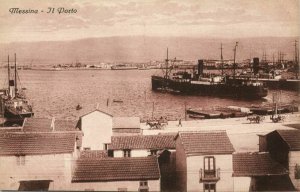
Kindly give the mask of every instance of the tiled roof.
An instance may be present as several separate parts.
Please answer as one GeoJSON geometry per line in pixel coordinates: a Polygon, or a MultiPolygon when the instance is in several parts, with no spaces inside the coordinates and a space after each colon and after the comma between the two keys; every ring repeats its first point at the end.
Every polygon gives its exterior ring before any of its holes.
{"type": "Polygon", "coordinates": [[[52,131],[52,126],[51,128],[52,120],[53,119],[41,118],[26,118],[24,122],[23,129],[23,131],[28,132],[47,132],[52,131]]]}
{"type": "Polygon", "coordinates": [[[80,118],[81,118],[91,114],[91,113],[98,112],[105,114],[112,117],[112,114],[106,110],[103,109],[99,110],[100,109],[91,110],[84,108],[81,110],[80,111],[80,115],[81,113],[80,118]]]}
{"type": "Polygon", "coordinates": [[[23,130],[25,132],[42,132],[61,131],[79,131],[76,129],[77,121],[71,120],[61,120],[57,119],[37,118],[28,118],[24,121],[23,130]],[[54,128],[53,126],[54,124],[54,128]]]}
{"type": "Polygon", "coordinates": [[[276,130],[286,143],[288,144],[291,151],[299,151],[300,149],[300,131],[298,130],[276,130]]]}
{"type": "Polygon", "coordinates": [[[176,148],[176,144],[173,135],[139,135],[135,136],[115,136],[111,137],[111,144],[108,148],[114,150],[121,149],[174,149],[176,148]]]}
{"type": "Polygon", "coordinates": [[[10,132],[21,132],[22,130],[22,128],[20,127],[11,127],[13,128],[10,127],[8,128],[0,128],[0,134],[2,134],[10,132]]]}
{"type": "Polygon", "coordinates": [[[131,128],[136,129],[136,128],[140,129],[140,118],[138,117],[113,117],[113,129],[127,129],[131,128]]]}
{"type": "Polygon", "coordinates": [[[121,129],[113,129],[113,132],[116,133],[141,133],[141,129],[139,128],[123,128],[121,129]]]}
{"type": "Polygon", "coordinates": [[[0,135],[0,155],[33,155],[48,154],[71,153],[74,151],[75,141],[75,133],[55,133],[8,133],[0,135]]]}
{"type": "Polygon", "coordinates": [[[213,154],[230,154],[234,152],[234,149],[225,131],[210,131],[202,132],[198,131],[200,132],[179,132],[177,137],[176,138],[180,137],[186,154],[191,155],[213,154]]]}
{"type": "Polygon", "coordinates": [[[54,130],[57,131],[76,131],[76,129],[77,121],[71,120],[60,120],[56,119],[54,123],[55,126],[54,130]]]}
{"type": "Polygon", "coordinates": [[[76,167],[73,175],[72,182],[80,182],[103,181],[116,181],[147,180],[156,180],[160,178],[159,166],[158,165],[157,158],[152,156],[153,157],[146,157],[114,158],[84,159],[80,159],[76,161],[76,167]]]}
{"type": "Polygon", "coordinates": [[[91,159],[100,158],[104,158],[108,157],[107,151],[103,150],[83,150],[85,151],[81,151],[80,154],[80,159],[91,159]]]}
{"type": "Polygon", "coordinates": [[[233,155],[233,164],[234,176],[258,176],[277,175],[281,175],[288,174],[288,171],[280,164],[275,161],[270,157],[269,153],[238,153],[233,155]]]}

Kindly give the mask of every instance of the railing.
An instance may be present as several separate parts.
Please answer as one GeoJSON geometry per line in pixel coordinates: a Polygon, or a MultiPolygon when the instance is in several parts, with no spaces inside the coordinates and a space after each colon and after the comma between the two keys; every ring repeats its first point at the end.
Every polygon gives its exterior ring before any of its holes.
{"type": "Polygon", "coordinates": [[[199,182],[217,181],[220,180],[220,168],[213,170],[206,170],[200,169],[199,171],[199,175],[200,177],[199,182]]]}

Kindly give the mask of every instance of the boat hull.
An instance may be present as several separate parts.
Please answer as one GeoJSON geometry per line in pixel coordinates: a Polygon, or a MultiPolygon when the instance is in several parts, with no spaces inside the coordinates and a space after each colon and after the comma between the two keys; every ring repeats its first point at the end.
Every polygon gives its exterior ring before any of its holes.
{"type": "Polygon", "coordinates": [[[26,112],[22,113],[20,112],[16,112],[6,108],[4,113],[4,117],[11,120],[15,119],[18,120],[16,119],[21,119],[23,120],[25,118],[34,116],[34,113],[32,112],[26,112]]]}
{"type": "Polygon", "coordinates": [[[268,91],[265,87],[261,86],[238,85],[226,83],[209,83],[201,84],[193,83],[190,81],[179,81],[168,79],[158,76],[152,76],[152,90],[160,90],[166,88],[171,89],[175,91],[179,91],[181,94],[196,95],[220,96],[233,97],[238,98],[257,99],[262,98],[267,96],[268,91]]]}

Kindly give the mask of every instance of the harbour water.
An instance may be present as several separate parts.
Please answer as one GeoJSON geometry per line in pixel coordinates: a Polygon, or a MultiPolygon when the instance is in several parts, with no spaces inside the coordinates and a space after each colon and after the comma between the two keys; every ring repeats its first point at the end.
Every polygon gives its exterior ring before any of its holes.
{"type": "MultiPolygon", "coordinates": [[[[272,96],[275,91],[270,90],[268,96],[264,99],[252,101],[228,98],[223,98],[203,96],[198,96],[174,95],[167,93],[152,92],[151,87],[151,75],[161,73],[161,70],[128,70],[124,71],[110,70],[78,70],[56,71],[20,70],[19,75],[21,82],[21,86],[26,89],[25,94],[33,106],[36,117],[47,117],[64,118],[76,119],[80,116],[88,112],[97,108],[110,113],[116,116],[139,116],[143,120],[154,118],[165,117],[170,120],[181,119],[185,118],[185,108],[210,108],[221,106],[230,106],[228,105],[243,106],[258,105],[272,103],[272,96]],[[75,110],[78,104],[82,106],[82,110],[75,110]]],[[[296,101],[299,102],[299,97],[298,93],[290,91],[281,91],[281,101],[285,103],[296,101]]],[[[7,80],[6,69],[1,68],[0,73],[0,88],[5,88],[7,84],[7,80]]]]}

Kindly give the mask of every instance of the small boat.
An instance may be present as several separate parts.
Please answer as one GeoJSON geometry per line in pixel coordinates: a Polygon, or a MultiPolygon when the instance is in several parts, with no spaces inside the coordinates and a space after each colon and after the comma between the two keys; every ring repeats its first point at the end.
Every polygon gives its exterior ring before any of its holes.
{"type": "Polygon", "coordinates": [[[201,115],[193,114],[189,114],[189,117],[195,119],[205,119],[205,116],[201,115]]]}
{"type": "Polygon", "coordinates": [[[82,108],[82,106],[78,104],[76,107],[76,110],[81,110],[82,108]]]}
{"type": "Polygon", "coordinates": [[[121,100],[113,99],[113,102],[118,103],[123,103],[123,101],[121,100]]]}

